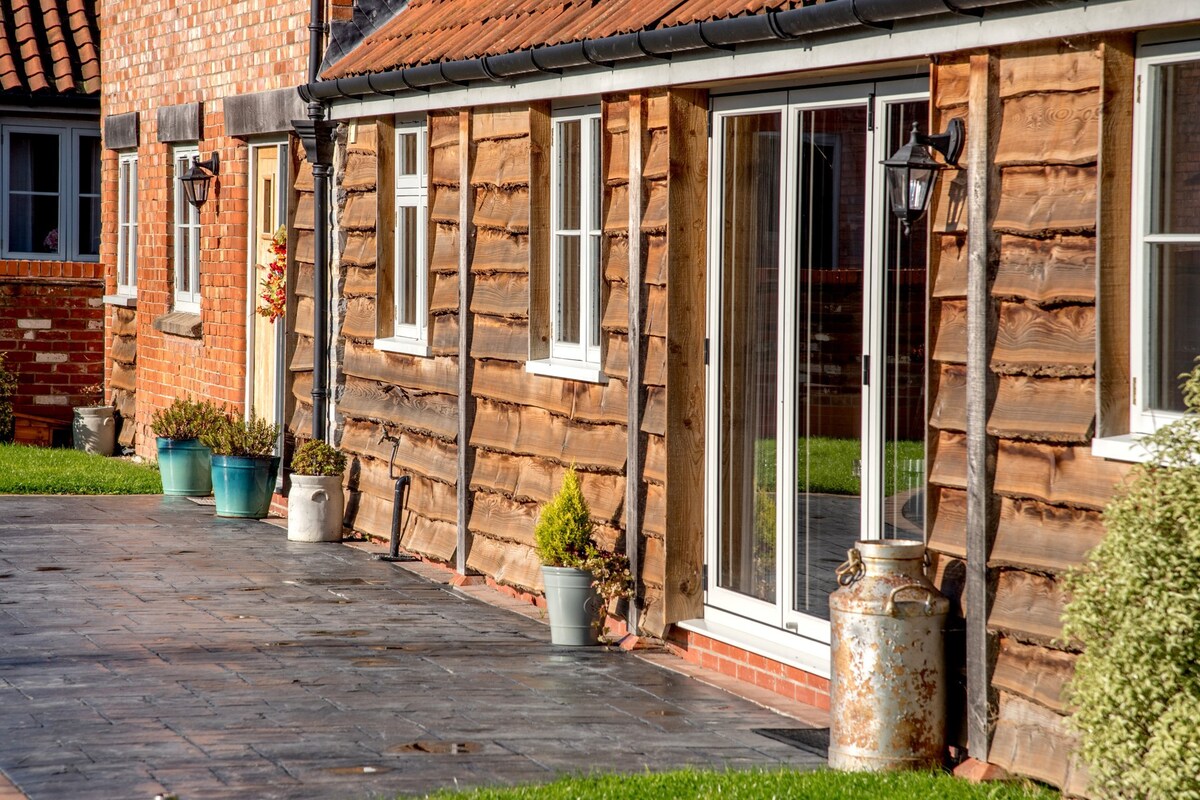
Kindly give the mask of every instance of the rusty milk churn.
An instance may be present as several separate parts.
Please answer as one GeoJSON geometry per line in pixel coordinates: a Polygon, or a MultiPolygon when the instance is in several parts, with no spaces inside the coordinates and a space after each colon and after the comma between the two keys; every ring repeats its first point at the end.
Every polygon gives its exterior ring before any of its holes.
{"type": "Polygon", "coordinates": [[[875,771],[935,767],[941,763],[945,744],[946,700],[943,631],[949,605],[924,574],[925,545],[920,542],[886,539],[858,542],[838,571],[840,588],[831,594],[831,718],[829,767],[842,770],[875,771]]]}

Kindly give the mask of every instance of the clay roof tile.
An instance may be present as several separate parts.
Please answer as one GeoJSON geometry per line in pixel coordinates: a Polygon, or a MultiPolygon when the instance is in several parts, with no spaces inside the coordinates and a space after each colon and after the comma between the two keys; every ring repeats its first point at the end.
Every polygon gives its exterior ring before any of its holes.
{"type": "Polygon", "coordinates": [[[99,93],[98,25],[94,0],[6,0],[0,4],[0,93],[93,95],[99,93]]]}

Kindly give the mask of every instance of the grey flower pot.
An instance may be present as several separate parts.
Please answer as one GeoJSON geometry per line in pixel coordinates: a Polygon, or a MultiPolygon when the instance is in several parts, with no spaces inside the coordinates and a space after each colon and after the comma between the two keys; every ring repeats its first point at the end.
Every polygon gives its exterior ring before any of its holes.
{"type": "Polygon", "coordinates": [[[592,585],[593,577],[590,571],[574,568],[543,566],[542,569],[547,607],[550,619],[552,644],[566,646],[585,646],[598,644],[602,621],[601,617],[602,599],[592,585]]]}

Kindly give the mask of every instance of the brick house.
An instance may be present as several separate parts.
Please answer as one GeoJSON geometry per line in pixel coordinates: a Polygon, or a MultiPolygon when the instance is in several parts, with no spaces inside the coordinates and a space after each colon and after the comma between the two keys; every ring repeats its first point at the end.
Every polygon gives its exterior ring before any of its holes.
{"type": "MultiPolygon", "coordinates": [[[[961,721],[954,741],[973,757],[1081,794],[1087,789],[1061,693],[1077,654],[1061,641],[1062,575],[1103,535],[1098,513],[1136,456],[1136,438],[1180,412],[1174,378],[1200,349],[1194,317],[1198,149],[1187,109],[1200,101],[1200,17],[1186,4],[907,0],[799,2],[487,2],[411,0],[301,91],[326,103],[335,122],[331,227],[300,215],[292,431],[312,434],[312,365],[328,366],[334,401],[322,423],[352,456],[347,525],[386,536],[391,520],[390,456],[414,479],[401,537],[405,548],[521,594],[542,590],[530,530],[567,464],[577,464],[603,541],[629,553],[639,582],[628,626],[666,640],[687,658],[808,703],[828,703],[831,572],[857,538],[923,537],[933,552],[933,573],[963,619],[961,721]],[[966,122],[966,154],[938,182],[928,214],[906,230],[885,203],[883,160],[904,144],[911,126],[941,132],[954,118],[966,122]],[[311,244],[331,237],[330,347],[314,347],[311,244]]],[[[297,181],[300,207],[313,208],[312,181],[297,181]]]]}
{"type": "Polygon", "coordinates": [[[106,382],[125,422],[120,441],[148,458],[156,451],[146,428],[155,410],[186,394],[278,420],[285,413],[280,368],[287,347],[282,325],[255,314],[255,289],[270,258],[266,248],[280,225],[289,230],[295,207],[288,189],[296,169],[296,142],[291,123],[306,113],[294,87],[307,78],[309,3],[304,0],[236,5],[218,0],[182,0],[167,7],[130,0],[101,0],[98,4],[104,69],[99,98],[103,117],[103,244],[100,255],[105,274],[106,382]],[[179,178],[215,155],[218,161],[207,202],[197,210],[184,199],[179,178]]]}
{"type": "Polygon", "coordinates": [[[99,262],[100,232],[99,39],[94,1],[87,0],[15,0],[0,7],[0,347],[9,366],[18,370],[18,391],[14,399],[18,441],[38,443],[67,442],[73,406],[97,403],[100,394],[87,391],[103,379],[102,266],[99,262]]]}

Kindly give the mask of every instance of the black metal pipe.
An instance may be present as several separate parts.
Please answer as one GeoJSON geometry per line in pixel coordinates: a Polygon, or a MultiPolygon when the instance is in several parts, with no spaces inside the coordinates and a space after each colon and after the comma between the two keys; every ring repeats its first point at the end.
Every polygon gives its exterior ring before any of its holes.
{"type": "Polygon", "coordinates": [[[380,556],[379,560],[394,561],[409,560],[408,557],[403,557],[399,555],[400,534],[402,513],[406,506],[407,497],[411,483],[410,475],[401,475],[395,479],[389,548],[387,557],[380,556]]]}
{"type": "MultiPolygon", "coordinates": [[[[307,109],[314,131],[315,153],[308,153],[308,159],[313,163],[314,191],[314,273],[313,350],[312,416],[311,431],[313,439],[325,440],[327,435],[329,351],[329,304],[328,295],[329,273],[328,255],[329,243],[328,214],[329,181],[332,170],[331,163],[321,155],[325,148],[317,144],[322,136],[322,125],[325,115],[325,104],[313,95],[309,100],[307,109]]],[[[310,83],[318,81],[325,28],[323,16],[324,0],[312,0],[310,8],[310,44],[309,63],[310,83]]]]}
{"type": "MultiPolygon", "coordinates": [[[[481,80],[494,81],[538,73],[556,73],[573,68],[615,65],[620,62],[651,58],[666,58],[675,53],[708,49],[723,50],[746,44],[755,44],[826,33],[837,30],[868,27],[887,28],[895,21],[961,13],[980,13],[987,8],[1031,2],[1027,0],[828,0],[824,3],[768,13],[702,22],[569,43],[471,59],[435,63],[376,73],[369,83],[363,76],[313,82],[299,90],[304,98],[322,100],[435,88],[481,80]]],[[[1050,4],[1064,4],[1078,0],[1050,0],[1050,4]]]]}

